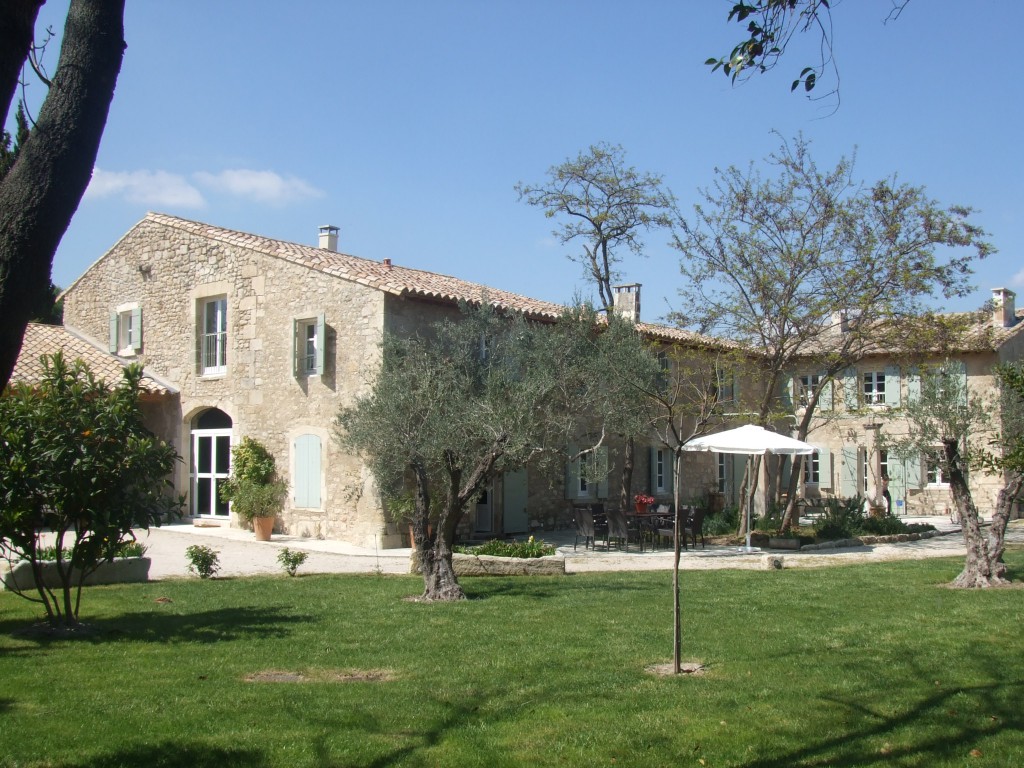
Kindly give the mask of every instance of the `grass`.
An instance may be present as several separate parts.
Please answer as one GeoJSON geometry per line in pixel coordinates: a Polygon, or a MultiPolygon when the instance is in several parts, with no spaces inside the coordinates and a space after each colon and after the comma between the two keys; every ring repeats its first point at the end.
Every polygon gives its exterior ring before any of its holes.
{"type": "MultiPolygon", "coordinates": [[[[37,617],[33,605],[0,592],[0,766],[206,768],[240,766],[683,766],[775,768],[794,766],[1024,766],[1024,592],[1018,589],[966,592],[944,588],[963,564],[956,559],[811,570],[682,572],[683,658],[708,665],[704,677],[656,677],[644,670],[671,657],[671,573],[654,573],[463,579],[470,601],[430,606],[404,600],[422,588],[416,577],[316,576],[194,580],[87,588],[81,613],[98,631],[85,639],[46,640],[19,633],[37,617]],[[249,675],[265,672],[304,674],[304,682],[250,682],[249,675]],[[383,679],[359,680],[367,672],[383,673],[383,679]]],[[[1016,579],[1024,578],[1024,550],[1008,554],[1016,579]]]]}

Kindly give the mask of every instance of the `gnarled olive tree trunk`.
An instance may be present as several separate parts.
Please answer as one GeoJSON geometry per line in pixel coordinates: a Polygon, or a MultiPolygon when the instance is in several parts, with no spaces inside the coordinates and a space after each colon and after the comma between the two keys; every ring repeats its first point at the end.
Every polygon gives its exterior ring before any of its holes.
{"type": "Polygon", "coordinates": [[[1024,480],[1024,476],[1019,473],[1013,473],[1002,489],[998,492],[996,506],[992,519],[990,530],[988,546],[988,555],[991,573],[1002,582],[1009,581],[1006,577],[1006,566],[1002,559],[1005,547],[1005,534],[1011,508],[1020,496],[1024,480]]]}
{"type": "Polygon", "coordinates": [[[959,447],[959,441],[955,438],[943,438],[943,450],[950,475],[949,480],[950,492],[961,521],[966,553],[964,569],[952,582],[953,586],[968,588],[984,588],[1005,582],[1002,577],[994,573],[987,540],[982,532],[979,516],[968,486],[964,464],[959,447]]]}

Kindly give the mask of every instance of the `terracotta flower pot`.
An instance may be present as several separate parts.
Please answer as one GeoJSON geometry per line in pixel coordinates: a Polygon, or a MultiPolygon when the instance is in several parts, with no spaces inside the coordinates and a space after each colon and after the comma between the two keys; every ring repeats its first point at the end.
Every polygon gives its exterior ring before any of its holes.
{"type": "Polygon", "coordinates": [[[275,517],[253,517],[252,522],[256,541],[270,541],[274,526],[275,521],[275,517]]]}

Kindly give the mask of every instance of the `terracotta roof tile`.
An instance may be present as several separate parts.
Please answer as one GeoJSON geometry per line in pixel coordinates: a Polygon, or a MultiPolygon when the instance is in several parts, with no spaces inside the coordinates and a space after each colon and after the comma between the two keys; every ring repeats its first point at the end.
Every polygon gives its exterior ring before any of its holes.
{"type": "MultiPolygon", "coordinates": [[[[11,377],[11,382],[35,384],[41,381],[43,370],[40,359],[44,355],[51,355],[60,350],[68,360],[80,359],[89,366],[94,375],[112,384],[121,380],[122,371],[131,361],[122,359],[103,350],[66,327],[31,323],[26,328],[20,353],[11,377]]],[[[141,380],[142,391],[154,394],[169,394],[177,390],[149,375],[144,375],[141,380]]]]}
{"type": "Polygon", "coordinates": [[[564,307],[558,304],[542,301],[436,273],[379,262],[318,248],[225,229],[160,213],[148,213],[145,220],[192,233],[196,235],[241,247],[308,267],[336,277],[368,286],[392,295],[415,297],[451,302],[479,303],[485,295],[487,302],[496,307],[522,312],[530,317],[554,319],[560,316],[564,307]]]}

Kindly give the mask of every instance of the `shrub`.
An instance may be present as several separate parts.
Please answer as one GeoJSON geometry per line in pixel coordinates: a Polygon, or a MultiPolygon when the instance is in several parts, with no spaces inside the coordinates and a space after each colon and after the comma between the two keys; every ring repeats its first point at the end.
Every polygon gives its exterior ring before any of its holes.
{"type": "Polygon", "coordinates": [[[189,561],[189,570],[195,573],[202,579],[206,579],[215,575],[220,568],[219,563],[219,556],[217,551],[205,545],[190,545],[186,551],[186,556],[189,561]]]}
{"type": "Polygon", "coordinates": [[[306,552],[289,550],[289,548],[283,548],[279,553],[277,558],[278,562],[288,575],[292,577],[296,576],[297,569],[307,560],[308,556],[306,552]]]}
{"type": "Polygon", "coordinates": [[[713,515],[706,517],[704,523],[704,532],[706,536],[717,536],[735,534],[738,529],[739,517],[739,510],[735,507],[728,507],[713,515]]]}
{"type": "Polygon", "coordinates": [[[232,511],[248,522],[257,517],[273,517],[279,512],[288,487],[283,481],[276,479],[276,466],[274,457],[265,446],[247,435],[240,443],[232,448],[232,475],[220,485],[221,501],[230,502],[232,511]]]}
{"type": "Polygon", "coordinates": [[[541,540],[536,540],[531,535],[527,541],[512,541],[492,540],[482,545],[474,547],[467,547],[459,546],[452,548],[456,552],[467,554],[519,558],[536,558],[555,554],[556,548],[541,540]]]}
{"type": "Polygon", "coordinates": [[[858,495],[849,499],[825,499],[823,516],[816,522],[814,528],[816,536],[822,540],[835,540],[851,538],[861,531],[861,526],[864,520],[863,511],[864,499],[858,495]]]}

